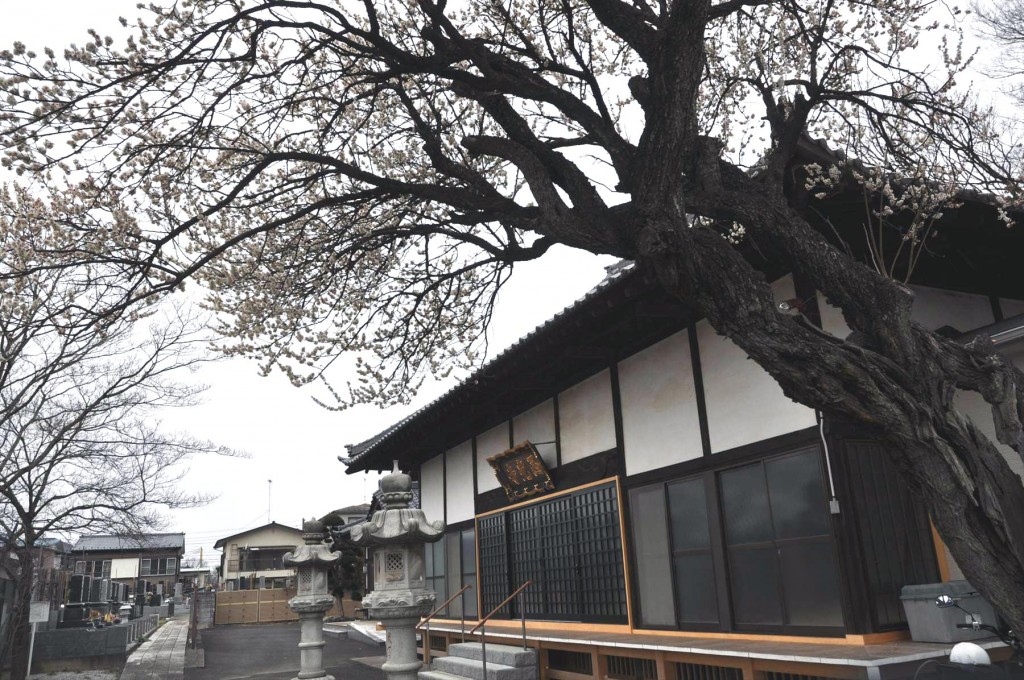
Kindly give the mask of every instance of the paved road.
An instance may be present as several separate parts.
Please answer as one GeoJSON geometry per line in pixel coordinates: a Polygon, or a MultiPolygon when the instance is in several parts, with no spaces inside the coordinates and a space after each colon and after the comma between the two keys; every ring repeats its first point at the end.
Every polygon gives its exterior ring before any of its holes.
{"type": "MultiPolygon", "coordinates": [[[[205,668],[185,668],[183,680],[240,680],[248,678],[263,680],[289,680],[297,675],[299,664],[299,627],[297,622],[276,624],[222,625],[201,632],[205,655],[205,668]]],[[[383,672],[369,664],[373,663],[372,657],[383,656],[383,649],[351,640],[327,638],[324,650],[324,664],[328,673],[338,680],[384,680],[383,672]],[[354,660],[361,658],[364,662],[354,660]]]]}

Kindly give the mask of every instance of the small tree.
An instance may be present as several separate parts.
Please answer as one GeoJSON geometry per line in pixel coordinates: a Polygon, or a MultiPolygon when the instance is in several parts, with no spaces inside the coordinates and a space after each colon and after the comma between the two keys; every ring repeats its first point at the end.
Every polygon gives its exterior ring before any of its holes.
{"type": "MultiPolygon", "coordinates": [[[[208,499],[183,488],[184,463],[192,454],[227,451],[187,436],[163,434],[152,420],[157,408],[194,404],[201,389],[172,382],[171,373],[188,368],[203,359],[187,320],[173,315],[162,325],[143,330],[139,321],[154,321],[156,313],[142,317],[103,312],[103,305],[121,292],[93,268],[71,269],[0,283],[0,559],[16,578],[17,587],[12,619],[3,648],[12,651],[12,679],[27,677],[28,611],[32,595],[35,545],[44,534],[65,536],[87,532],[139,533],[161,525],[160,509],[192,507],[208,499]]],[[[0,246],[12,259],[20,249],[17,221],[0,218],[0,246]]]]}

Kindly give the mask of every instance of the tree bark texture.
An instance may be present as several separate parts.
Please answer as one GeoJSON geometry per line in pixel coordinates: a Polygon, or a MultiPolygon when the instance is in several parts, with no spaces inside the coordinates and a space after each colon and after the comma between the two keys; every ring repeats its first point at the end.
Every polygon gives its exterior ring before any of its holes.
{"type": "Polygon", "coordinates": [[[32,598],[34,563],[32,552],[30,548],[21,548],[16,551],[18,559],[18,568],[14,603],[12,608],[11,629],[11,680],[25,680],[29,675],[28,662],[28,655],[31,631],[31,625],[29,621],[29,615],[32,598]]]}

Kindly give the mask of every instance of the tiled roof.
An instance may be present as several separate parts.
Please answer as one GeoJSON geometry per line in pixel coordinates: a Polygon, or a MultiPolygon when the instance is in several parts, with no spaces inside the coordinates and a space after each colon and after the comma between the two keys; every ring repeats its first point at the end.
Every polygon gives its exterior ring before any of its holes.
{"type": "MultiPolygon", "coordinates": [[[[453,397],[463,386],[477,382],[480,377],[488,374],[492,366],[508,356],[514,354],[531,342],[559,320],[585,306],[600,293],[614,283],[624,278],[635,269],[631,261],[622,260],[607,267],[605,278],[585,295],[511,345],[482,366],[458,385],[439,397],[390,427],[365,441],[347,446],[349,455],[346,465],[351,467],[368,455],[379,445],[423,415],[453,397]]],[[[357,465],[355,469],[363,469],[357,465]]]]}
{"type": "Polygon", "coordinates": [[[155,534],[124,535],[126,536],[110,535],[81,536],[73,547],[74,552],[125,551],[153,550],[164,549],[184,549],[185,544],[184,533],[161,533],[155,534]]]}

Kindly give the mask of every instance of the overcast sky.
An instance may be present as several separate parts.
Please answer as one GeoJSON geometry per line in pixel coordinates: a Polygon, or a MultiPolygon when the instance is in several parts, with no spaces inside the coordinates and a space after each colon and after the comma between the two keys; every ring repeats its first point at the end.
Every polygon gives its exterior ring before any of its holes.
{"type": "MultiPolygon", "coordinates": [[[[220,556],[211,549],[217,539],[266,523],[269,519],[297,527],[303,517],[320,516],[335,508],[367,501],[376,487],[376,476],[344,474],[343,465],[336,460],[346,445],[371,437],[452,386],[453,382],[426,388],[411,406],[382,410],[366,406],[339,413],[329,413],[312,402],[309,394],[290,385],[282,376],[258,377],[255,364],[236,358],[205,367],[194,379],[209,385],[204,406],[168,413],[164,420],[165,425],[251,453],[251,459],[194,459],[188,479],[194,490],[217,494],[217,500],[203,508],[171,514],[168,530],[185,532],[187,557],[198,557],[202,546],[205,559],[215,564],[220,556]]],[[[540,262],[520,266],[500,301],[491,339],[492,356],[579,297],[599,281],[609,260],[557,247],[540,262]]],[[[6,48],[18,39],[39,53],[44,45],[58,49],[71,42],[86,43],[88,27],[105,34],[119,35],[118,16],[133,18],[137,13],[135,0],[0,0],[0,47],[6,48]]],[[[344,373],[331,376],[343,385],[344,373]]]]}

